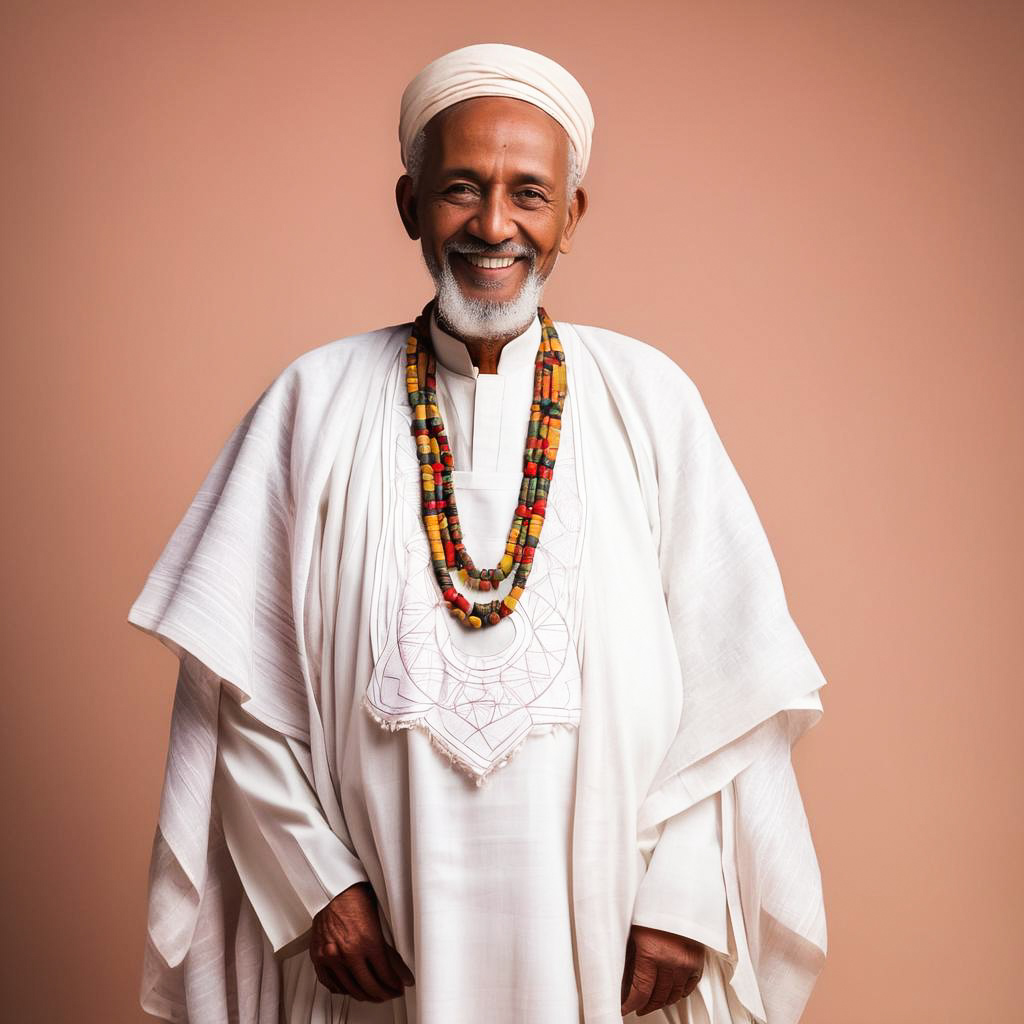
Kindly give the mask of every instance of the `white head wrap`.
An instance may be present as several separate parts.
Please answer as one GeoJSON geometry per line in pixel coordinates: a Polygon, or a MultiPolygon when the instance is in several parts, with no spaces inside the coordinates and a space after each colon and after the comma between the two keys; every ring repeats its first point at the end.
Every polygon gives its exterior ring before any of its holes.
{"type": "Polygon", "coordinates": [[[457,102],[479,96],[505,96],[529,102],[543,110],[563,126],[575,151],[581,179],[588,166],[594,125],[594,116],[587,94],[577,80],[558,63],[543,55],[521,47],[498,43],[486,43],[467,46],[442,55],[423,68],[409,83],[402,96],[399,135],[403,165],[408,166],[408,155],[413,139],[434,115],[457,102]]]}

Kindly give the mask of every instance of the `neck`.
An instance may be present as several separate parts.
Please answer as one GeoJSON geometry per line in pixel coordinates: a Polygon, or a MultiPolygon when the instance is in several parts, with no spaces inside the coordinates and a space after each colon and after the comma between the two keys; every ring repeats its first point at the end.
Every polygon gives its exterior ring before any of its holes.
{"type": "Polygon", "coordinates": [[[502,349],[507,343],[520,335],[529,326],[529,320],[514,331],[483,337],[474,337],[464,335],[455,330],[436,307],[434,313],[440,327],[446,332],[465,346],[473,363],[481,373],[497,373],[499,357],[502,349]]]}

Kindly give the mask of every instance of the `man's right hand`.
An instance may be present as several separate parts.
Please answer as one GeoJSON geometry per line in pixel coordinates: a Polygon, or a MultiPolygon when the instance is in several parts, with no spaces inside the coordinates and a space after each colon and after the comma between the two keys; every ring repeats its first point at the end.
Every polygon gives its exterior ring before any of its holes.
{"type": "Polygon", "coordinates": [[[361,1001],[382,1002],[401,996],[404,986],[414,984],[413,975],[396,950],[385,940],[379,919],[376,896],[369,882],[358,882],[334,897],[313,919],[309,951],[318,980],[332,992],[349,995],[361,1001]]]}

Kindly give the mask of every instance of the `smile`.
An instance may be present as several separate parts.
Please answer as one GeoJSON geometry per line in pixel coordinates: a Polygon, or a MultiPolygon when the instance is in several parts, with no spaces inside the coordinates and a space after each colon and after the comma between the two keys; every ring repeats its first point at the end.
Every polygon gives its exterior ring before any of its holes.
{"type": "Polygon", "coordinates": [[[485,277],[500,276],[522,258],[509,256],[491,257],[468,253],[454,253],[472,267],[475,272],[482,272],[485,277]]]}
{"type": "Polygon", "coordinates": [[[488,257],[475,254],[463,254],[467,261],[477,267],[492,269],[498,269],[507,267],[512,265],[515,261],[515,257],[488,257]]]}

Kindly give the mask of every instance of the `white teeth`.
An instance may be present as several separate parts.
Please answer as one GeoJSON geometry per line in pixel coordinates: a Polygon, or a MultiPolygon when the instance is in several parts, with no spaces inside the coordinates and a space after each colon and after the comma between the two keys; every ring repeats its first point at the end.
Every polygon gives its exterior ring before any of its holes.
{"type": "Polygon", "coordinates": [[[516,260],[512,257],[505,257],[501,258],[485,257],[474,254],[463,254],[464,258],[473,265],[478,267],[494,269],[505,268],[511,266],[516,260]]]}

